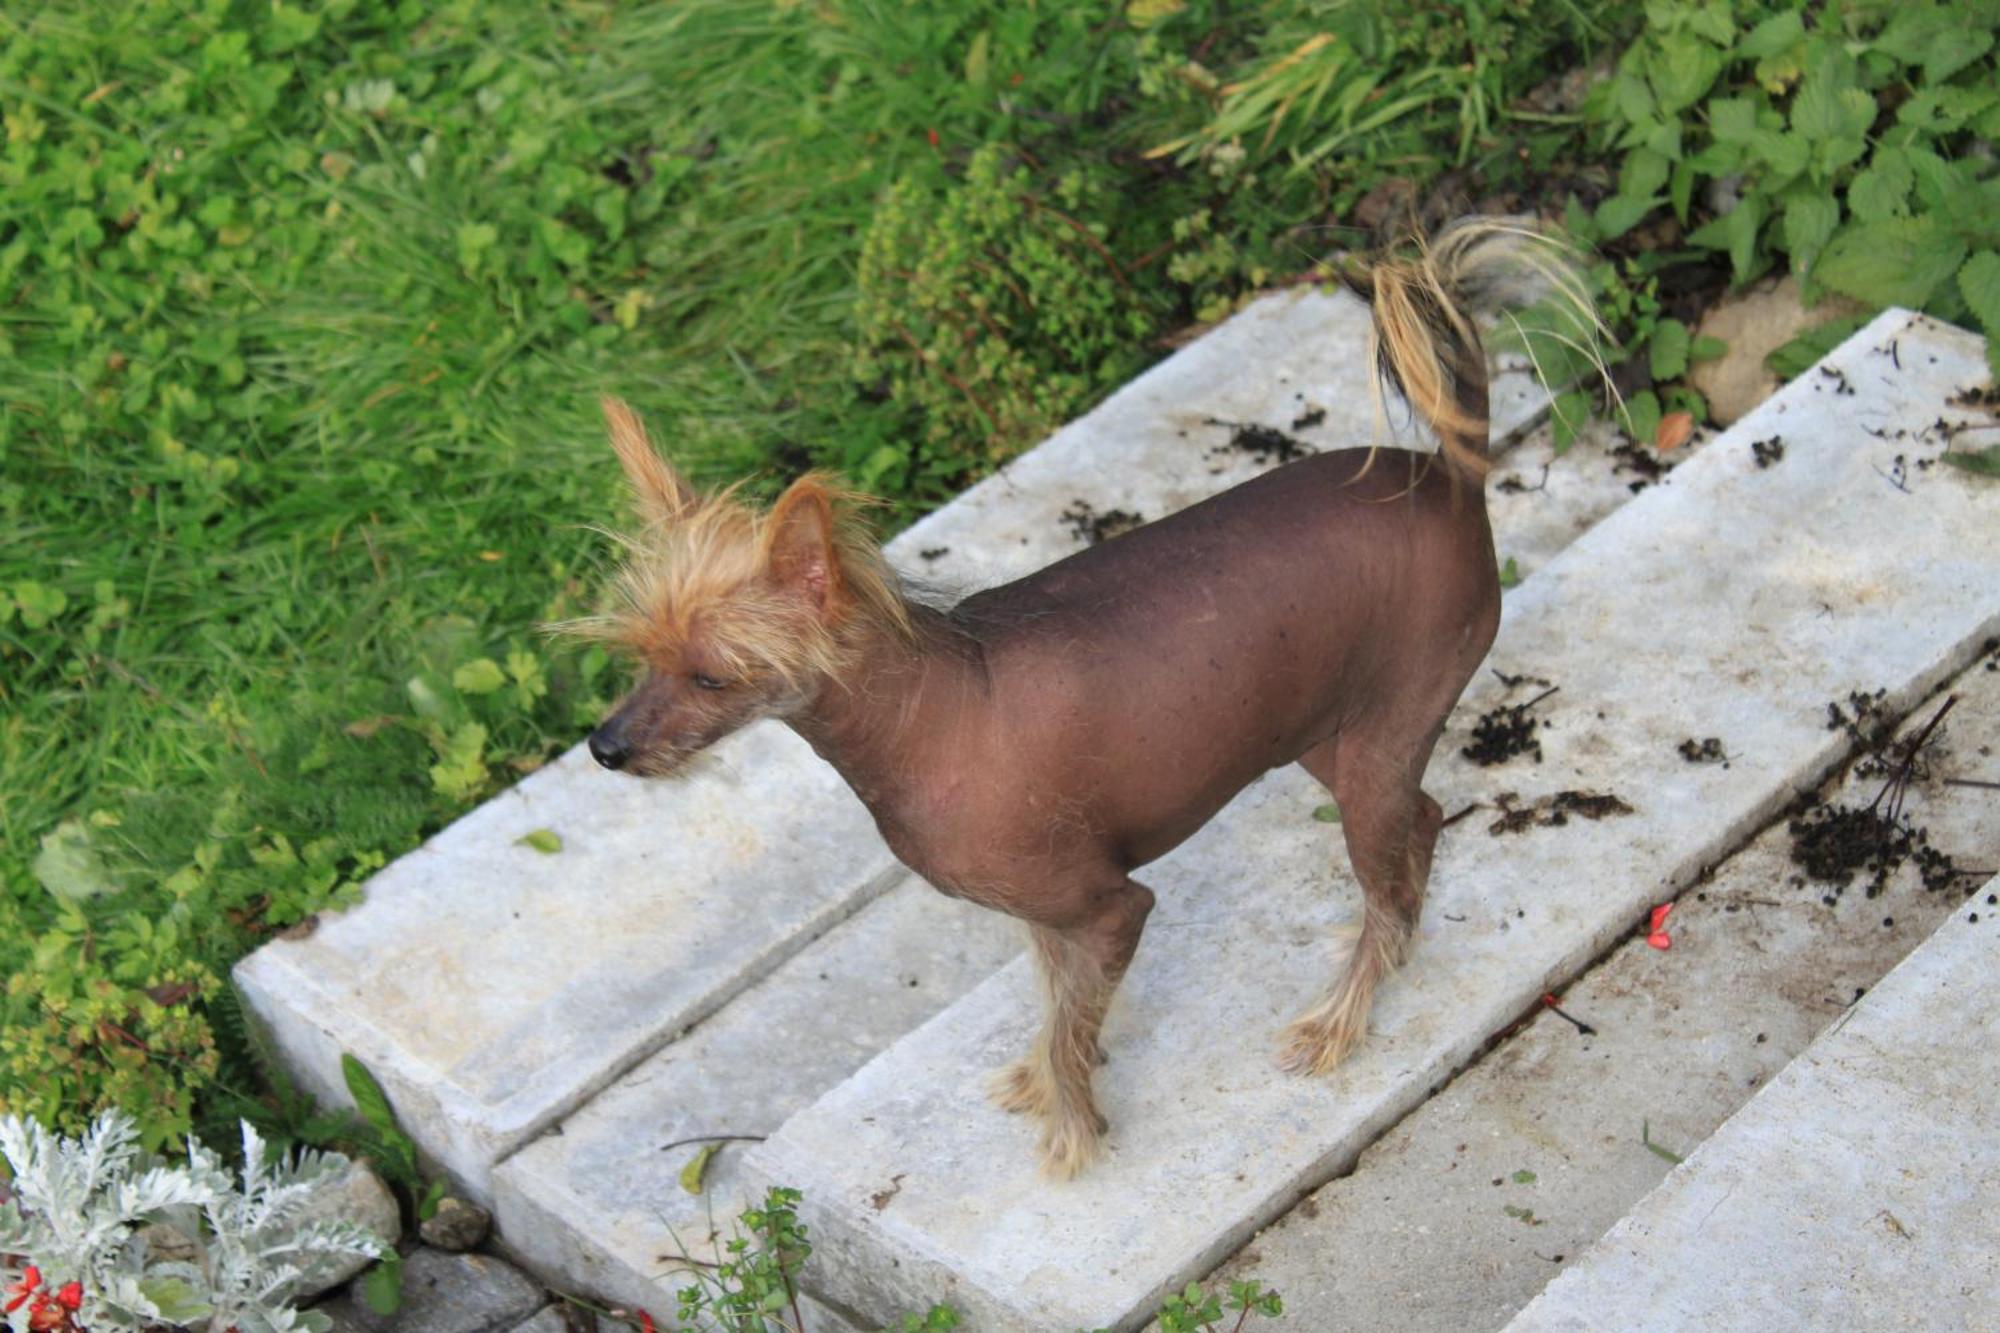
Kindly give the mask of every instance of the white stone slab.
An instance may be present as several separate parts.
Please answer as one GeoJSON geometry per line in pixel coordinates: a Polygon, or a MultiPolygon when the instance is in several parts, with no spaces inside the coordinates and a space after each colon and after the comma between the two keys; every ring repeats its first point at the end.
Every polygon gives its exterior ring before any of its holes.
{"type": "Polygon", "coordinates": [[[727,1144],[708,1164],[701,1196],[688,1193],[678,1178],[697,1147],[662,1147],[701,1134],[766,1134],[889,1044],[1006,964],[1026,942],[1017,922],[942,895],[911,877],[832,930],[684,1037],[659,1051],[561,1123],[560,1131],[537,1139],[499,1164],[493,1175],[497,1227],[513,1253],[552,1283],[628,1305],[661,1306],[685,1281],[680,1252],[711,1261],[746,1199],[741,1167],[745,1144],[727,1144]]]}
{"type": "Polygon", "coordinates": [[[1993,1243],[2000,1205],[2000,976],[2000,916],[1960,909],[1831,1029],[1668,1176],[1666,1181],[1506,1327],[1519,1333],[1583,1333],[1588,1330],[1914,1329],[1989,1330],[2000,1326],[2000,1252],[1993,1243]]]}
{"type": "Polygon", "coordinates": [[[325,918],[306,939],[269,943],[236,967],[236,984],[305,1088],[325,1102],[348,1102],[339,1057],[350,1052],[371,1068],[420,1147],[476,1198],[487,1200],[490,1165],[904,873],[879,842],[868,814],[833,771],[787,729],[761,725],[732,738],[686,782],[645,783],[602,772],[579,747],[455,823],[371,879],[363,905],[325,918]],[[538,828],[558,834],[562,850],[547,855],[519,842],[538,828]]]}
{"type": "Polygon", "coordinates": [[[1493,664],[1557,681],[1543,763],[1475,770],[1455,753],[1472,714],[1502,699],[1492,678],[1474,688],[1428,778],[1447,810],[1512,789],[1530,798],[1572,788],[1619,794],[1636,813],[1494,840],[1475,818],[1442,841],[1418,956],[1379,996],[1372,1040],[1342,1071],[1323,1081],[1280,1077],[1271,1066],[1275,1031],[1332,973],[1332,930],[1359,902],[1329,829],[1309,817],[1325,796],[1295,771],[1259,782],[1190,843],[1141,874],[1162,898],[1110,1026],[1099,1094],[1113,1125],[1110,1159],[1073,1184],[1050,1186],[1037,1175],[1031,1127],[985,1103],[980,1076],[1024,1048],[1034,1025],[1033,983],[1022,959],[899,1043],[751,1153],[752,1176],[804,1189],[831,1298],[868,1316],[948,1299],[989,1328],[1136,1327],[1168,1289],[1205,1270],[1345,1163],[1554,982],[1569,976],[1768,817],[1795,787],[1815,783],[1844,746],[1825,726],[1826,702],[1880,686],[1901,706],[1921,697],[2000,626],[2000,491],[1947,469],[1915,467],[1939,446],[1893,435],[1934,421],[1949,394],[1985,375],[1977,339],[1900,311],[1887,313],[1828,360],[1855,392],[1811,374],[1579,540],[1510,597],[1493,664]],[[1687,766],[1674,749],[1683,737],[1727,734],[1741,750],[1729,768],[1687,766]],[[1783,463],[1759,470],[1749,443],[1779,433],[1788,441],[1783,463]],[[1885,476],[1898,452],[1911,457],[1902,488],[1885,476]]]}
{"type": "MultiPolygon", "coordinates": [[[[1635,935],[1562,992],[1562,1009],[1596,1030],[1587,1035],[1543,1010],[1361,1154],[1352,1172],[1324,1186],[1248,1242],[1208,1282],[1254,1277],[1282,1293],[1289,1311],[1341,1310],[1343,1327],[1417,1333],[1482,1333],[1500,1328],[1667,1176],[1672,1162],[1646,1149],[1643,1134],[1673,1153],[1690,1153],[1953,913],[2000,917],[1975,877],[1932,892],[1906,863],[1873,900],[1856,884],[1827,906],[1825,886],[1801,883],[1783,818],[1677,900],[1665,953],[1635,935]]],[[[1991,790],[1948,784],[1947,777],[2000,780],[2000,668],[2000,655],[1991,654],[1944,686],[1957,700],[1906,798],[1906,810],[1935,846],[1965,868],[2000,867],[2000,802],[1991,790]]],[[[1823,800],[1865,808],[1881,792],[1884,776],[1851,772],[1822,793],[1823,800]]],[[[1944,1055],[1968,1088],[1991,1082],[1991,1051],[1963,1041],[1944,1055]]],[[[1943,691],[1918,705],[1900,731],[1905,739],[1922,729],[1946,702],[1943,691]]]]}
{"type": "MultiPolygon", "coordinates": [[[[898,871],[864,811],[828,767],[782,726],[765,723],[724,744],[693,776],[673,784],[644,784],[598,771],[579,747],[374,877],[361,907],[325,921],[309,940],[271,943],[238,966],[236,980],[282,1057],[317,1098],[346,1102],[338,1056],[349,1051],[372,1067],[419,1146],[475,1197],[488,1200],[491,1165],[892,883],[898,871]],[[517,844],[522,833],[549,827],[565,845],[551,857],[517,844]]],[[[1368,444],[1375,428],[1364,356],[1367,313],[1352,296],[1303,289],[1264,299],[1117,392],[1099,408],[890,544],[899,564],[920,578],[976,586],[1066,555],[1080,544],[1061,514],[1076,500],[1158,516],[1259,470],[1245,454],[1209,455],[1230,433],[1209,417],[1286,428],[1310,407],[1328,408],[1324,424],[1295,432],[1320,448],[1368,444]]],[[[1547,399],[1521,372],[1497,382],[1501,419],[1518,427],[1547,399]]]]}

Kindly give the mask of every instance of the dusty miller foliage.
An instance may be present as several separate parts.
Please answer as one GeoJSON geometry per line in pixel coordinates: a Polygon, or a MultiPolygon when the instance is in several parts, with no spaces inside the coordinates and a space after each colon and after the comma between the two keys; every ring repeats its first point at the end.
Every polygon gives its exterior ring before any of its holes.
{"type": "MultiPolygon", "coordinates": [[[[317,1269],[349,1256],[379,1257],[387,1248],[381,1240],[352,1222],[305,1217],[315,1190],[345,1170],[348,1160],[337,1154],[302,1151],[290,1160],[267,1161],[266,1144],[248,1123],[243,1124],[243,1164],[240,1185],[216,1153],[190,1139],[185,1165],[141,1154],[134,1120],[116,1110],[100,1117],[76,1140],[54,1134],[35,1121],[9,1116],[0,1120],[0,1153],[12,1168],[12,1200],[0,1204],[0,1256],[17,1256],[38,1268],[51,1285],[79,1280],[85,1297],[76,1321],[93,1333],[134,1333],[158,1325],[234,1328],[241,1333],[319,1333],[330,1325],[325,1315],[291,1310],[290,1298],[317,1269]],[[161,1223],[196,1243],[194,1261],[152,1258],[142,1228],[161,1223]]],[[[4,1316],[12,1333],[27,1333],[26,1309],[4,1316]]],[[[11,1284],[20,1273],[0,1259],[0,1278],[11,1284]]]]}

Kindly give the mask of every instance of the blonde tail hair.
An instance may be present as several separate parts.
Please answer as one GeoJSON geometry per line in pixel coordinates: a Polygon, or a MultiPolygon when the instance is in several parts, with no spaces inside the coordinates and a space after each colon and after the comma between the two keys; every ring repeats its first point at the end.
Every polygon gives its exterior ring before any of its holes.
{"type": "Polygon", "coordinates": [[[1484,350],[1474,316],[1519,308],[1547,297],[1581,315],[1584,328],[1601,329],[1566,245],[1528,221],[1472,217],[1451,225],[1432,239],[1413,235],[1403,254],[1391,254],[1359,270],[1343,274],[1344,282],[1372,305],[1371,352],[1381,378],[1403,396],[1420,419],[1437,433],[1444,464],[1474,483],[1482,482],[1490,466],[1487,449],[1489,429],[1488,380],[1484,350]]]}

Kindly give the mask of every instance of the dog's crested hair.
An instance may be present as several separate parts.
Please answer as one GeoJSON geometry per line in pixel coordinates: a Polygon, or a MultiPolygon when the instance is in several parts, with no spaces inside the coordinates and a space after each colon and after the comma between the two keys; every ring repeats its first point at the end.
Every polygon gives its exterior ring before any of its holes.
{"type": "Polygon", "coordinates": [[[652,445],[637,415],[620,400],[605,398],[602,408],[642,524],[635,532],[614,535],[626,557],[612,584],[613,609],[560,627],[568,632],[615,643],[654,663],[671,660],[695,642],[714,669],[742,679],[777,678],[794,691],[842,674],[863,624],[906,636],[914,631],[898,579],[859,515],[868,500],[817,471],[796,479],[767,511],[740,498],[738,485],[704,497],[687,485],[652,445]]]}

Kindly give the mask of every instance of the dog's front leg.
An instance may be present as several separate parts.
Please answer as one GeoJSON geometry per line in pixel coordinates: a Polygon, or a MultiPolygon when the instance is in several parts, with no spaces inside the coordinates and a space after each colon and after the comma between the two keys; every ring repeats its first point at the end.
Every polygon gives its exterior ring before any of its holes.
{"type": "Polygon", "coordinates": [[[1098,1038],[1109,1003],[1134,954],[1155,895],[1143,885],[1127,877],[1114,891],[1091,895],[1089,914],[1058,926],[1031,924],[1047,1005],[1043,1028],[1027,1057],[1001,1071],[992,1089],[996,1102],[1006,1110],[1034,1115],[1044,1122],[1040,1148],[1045,1173],[1055,1179],[1071,1179],[1097,1157],[1107,1122],[1097,1109],[1091,1087],[1092,1073],[1100,1058],[1098,1038]]]}

